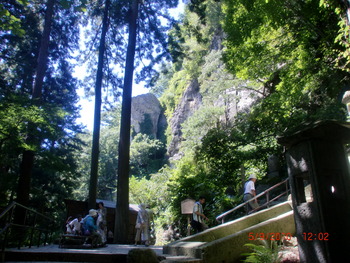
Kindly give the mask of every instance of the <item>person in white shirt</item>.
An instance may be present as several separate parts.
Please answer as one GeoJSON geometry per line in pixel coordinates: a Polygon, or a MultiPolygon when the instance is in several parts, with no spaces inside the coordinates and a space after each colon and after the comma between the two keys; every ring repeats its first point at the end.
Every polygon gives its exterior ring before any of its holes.
{"type": "Polygon", "coordinates": [[[259,206],[256,198],[255,183],[257,179],[255,175],[253,174],[251,174],[248,179],[244,186],[244,193],[243,200],[245,201],[252,200],[250,201],[249,202],[248,209],[248,213],[252,212],[252,210],[257,209],[259,206]]]}
{"type": "Polygon", "coordinates": [[[147,211],[146,210],[146,205],[142,203],[142,204],[139,205],[139,210],[137,215],[136,226],[135,224],[136,232],[135,241],[135,245],[136,247],[139,241],[140,243],[140,237],[141,239],[141,243],[145,244],[145,246],[149,246],[150,233],[149,229],[150,227],[149,223],[150,223],[149,219],[149,215],[147,211]]]}
{"type": "Polygon", "coordinates": [[[197,233],[202,231],[208,228],[208,227],[204,222],[204,220],[208,220],[208,219],[204,214],[203,210],[203,206],[201,206],[205,203],[205,199],[204,197],[200,197],[198,201],[195,204],[193,208],[193,219],[191,223],[191,225],[197,233]]]}
{"type": "Polygon", "coordinates": [[[82,220],[82,216],[80,215],[78,215],[77,218],[76,218],[69,223],[69,224],[72,229],[72,233],[76,235],[81,235],[82,233],[82,227],[81,227],[83,222],[82,220]]]}

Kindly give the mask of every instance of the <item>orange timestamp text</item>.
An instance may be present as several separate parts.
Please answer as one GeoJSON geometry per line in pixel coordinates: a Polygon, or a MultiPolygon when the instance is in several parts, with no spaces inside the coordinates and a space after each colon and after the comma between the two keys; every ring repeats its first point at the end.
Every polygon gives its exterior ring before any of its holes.
{"type": "Polygon", "coordinates": [[[312,241],[316,240],[321,241],[329,241],[329,233],[325,232],[314,233],[310,232],[302,232],[304,240],[308,241],[312,241]]]}
{"type": "Polygon", "coordinates": [[[248,240],[263,240],[278,241],[282,240],[283,236],[285,240],[291,240],[292,236],[291,233],[274,232],[268,233],[256,232],[258,233],[250,232],[249,232],[248,236],[248,240]]]}

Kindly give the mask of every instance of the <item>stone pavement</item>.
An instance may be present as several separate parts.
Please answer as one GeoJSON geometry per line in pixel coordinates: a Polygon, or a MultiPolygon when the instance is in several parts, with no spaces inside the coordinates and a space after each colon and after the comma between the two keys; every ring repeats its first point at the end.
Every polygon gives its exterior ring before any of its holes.
{"type": "MultiPolygon", "coordinates": [[[[108,246],[106,247],[90,249],[92,248],[59,248],[58,245],[50,245],[38,247],[26,248],[16,249],[18,248],[6,249],[6,253],[5,262],[20,262],[25,261],[26,263],[33,262],[51,262],[49,263],[58,262],[108,262],[118,260],[117,262],[124,262],[129,251],[135,248],[146,248],[143,246],[108,244],[108,246]]],[[[149,246],[149,248],[155,251],[158,256],[163,255],[162,246],[149,246]]]]}

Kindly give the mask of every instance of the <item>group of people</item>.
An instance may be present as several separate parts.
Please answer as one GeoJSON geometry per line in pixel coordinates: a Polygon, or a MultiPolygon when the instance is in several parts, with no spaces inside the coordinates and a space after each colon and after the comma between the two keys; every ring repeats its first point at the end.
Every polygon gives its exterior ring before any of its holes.
{"type": "MultiPolygon", "coordinates": [[[[104,206],[103,202],[99,202],[97,211],[94,209],[90,209],[88,214],[84,218],[80,215],[73,219],[71,216],[67,219],[66,224],[66,234],[76,235],[95,236],[98,238],[98,244],[107,244],[107,238],[109,239],[113,238],[113,234],[110,230],[107,236],[107,222],[106,220],[107,210],[104,206]]],[[[135,245],[139,244],[143,244],[149,246],[154,235],[154,220],[153,211],[151,210],[149,205],[144,204],[140,204],[135,227],[136,229],[135,245]]]]}
{"type": "Polygon", "coordinates": [[[106,219],[107,211],[105,207],[103,202],[99,202],[97,211],[96,209],[90,209],[88,214],[83,219],[81,215],[79,215],[74,219],[72,221],[72,217],[68,217],[66,224],[66,234],[80,235],[91,236],[96,236],[99,244],[105,245],[107,242],[107,223],[106,219]]]}
{"type": "MultiPolygon", "coordinates": [[[[96,235],[101,244],[107,244],[107,228],[106,219],[107,211],[102,201],[101,203],[100,201],[98,210],[93,209],[89,210],[89,214],[83,218],[79,214],[74,220],[70,216],[67,220],[66,225],[66,233],[69,234],[90,236],[91,235],[96,235]]],[[[153,212],[147,204],[140,204],[135,226],[136,230],[135,245],[142,244],[149,247],[151,240],[151,231],[154,230],[153,212]]],[[[205,222],[209,220],[205,215],[203,209],[203,205],[205,202],[205,197],[201,196],[197,202],[196,201],[193,207],[193,214],[191,224],[196,233],[203,231],[209,227],[205,222]]],[[[244,186],[244,191],[243,200],[248,201],[248,212],[256,210],[259,206],[256,198],[255,183],[257,179],[255,175],[251,174],[244,186]]]]}

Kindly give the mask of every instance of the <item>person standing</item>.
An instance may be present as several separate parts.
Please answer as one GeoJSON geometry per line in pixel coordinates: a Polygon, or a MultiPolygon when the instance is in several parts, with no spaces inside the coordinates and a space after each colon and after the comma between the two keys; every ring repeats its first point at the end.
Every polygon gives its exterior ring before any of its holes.
{"type": "Polygon", "coordinates": [[[250,200],[247,207],[248,208],[247,211],[248,214],[252,212],[252,210],[254,210],[258,208],[259,206],[256,198],[255,183],[257,180],[256,176],[254,174],[250,174],[250,175],[247,182],[245,183],[244,188],[244,194],[243,198],[244,202],[250,200]]]}
{"type": "Polygon", "coordinates": [[[98,208],[99,207],[97,211],[98,213],[97,224],[98,230],[101,236],[102,240],[102,241],[105,245],[107,242],[107,218],[106,220],[107,214],[107,210],[103,202],[99,202],[98,204],[98,208]]]}
{"type": "Polygon", "coordinates": [[[195,202],[193,209],[193,219],[191,223],[191,225],[197,233],[202,231],[208,228],[208,227],[204,222],[204,220],[208,220],[208,219],[204,214],[203,210],[203,206],[202,206],[205,202],[205,197],[203,197],[201,196],[197,202],[195,202]]]}
{"type": "Polygon", "coordinates": [[[155,234],[154,214],[154,213],[152,209],[151,209],[149,204],[146,204],[146,210],[148,214],[149,222],[149,244],[155,244],[156,239],[155,234]]]}
{"type": "Polygon", "coordinates": [[[149,227],[150,229],[149,220],[149,216],[146,210],[146,208],[145,204],[140,204],[139,206],[139,210],[137,216],[136,222],[136,226],[135,226],[137,230],[135,238],[135,245],[137,245],[141,238],[142,243],[143,243],[147,246],[149,246],[149,227]]]}
{"type": "Polygon", "coordinates": [[[108,224],[106,224],[107,222],[106,218],[107,216],[107,211],[106,207],[105,207],[103,202],[99,202],[98,205],[98,209],[97,211],[100,216],[101,214],[103,224],[106,225],[108,224]]]}

